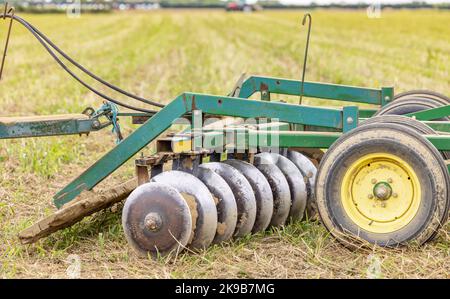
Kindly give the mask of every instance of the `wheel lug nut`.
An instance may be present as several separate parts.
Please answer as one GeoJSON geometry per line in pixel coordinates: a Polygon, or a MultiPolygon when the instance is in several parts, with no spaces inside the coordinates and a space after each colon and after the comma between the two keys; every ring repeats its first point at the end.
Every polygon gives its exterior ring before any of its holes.
{"type": "Polygon", "coordinates": [[[397,193],[393,193],[392,195],[395,199],[396,197],[397,199],[398,195],[397,193]]]}
{"type": "Polygon", "coordinates": [[[384,208],[386,207],[386,203],[382,202],[384,203],[381,203],[381,207],[384,208]]]}
{"type": "Polygon", "coordinates": [[[377,182],[377,181],[374,177],[371,181],[372,184],[376,184],[377,182]]]}
{"type": "Polygon", "coordinates": [[[387,182],[390,183],[394,182],[393,181],[392,178],[388,178],[387,182]]]}
{"type": "Polygon", "coordinates": [[[369,194],[368,197],[369,199],[373,199],[373,195],[371,194],[369,194]]]}

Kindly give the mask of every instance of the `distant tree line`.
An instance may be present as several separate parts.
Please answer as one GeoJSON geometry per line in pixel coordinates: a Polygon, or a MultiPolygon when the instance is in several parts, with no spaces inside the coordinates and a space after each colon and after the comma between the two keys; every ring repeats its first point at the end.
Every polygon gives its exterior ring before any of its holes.
{"type": "MultiPolygon", "coordinates": [[[[81,10],[92,12],[107,12],[116,9],[147,9],[170,8],[224,8],[227,2],[234,2],[232,1],[210,0],[108,0],[76,0],[79,4],[81,1],[81,10]]],[[[8,1],[16,7],[16,11],[24,11],[34,13],[43,13],[60,12],[64,11],[73,4],[75,0],[53,0],[50,2],[43,0],[30,0],[24,1],[20,0],[12,1],[8,1]]],[[[256,3],[265,9],[311,9],[320,8],[325,9],[329,8],[356,9],[365,9],[370,3],[347,4],[341,3],[332,3],[328,5],[321,5],[313,2],[308,5],[284,5],[276,0],[261,0],[256,3]]],[[[380,8],[405,9],[433,8],[442,9],[450,9],[450,3],[434,4],[430,4],[425,2],[413,1],[413,2],[398,4],[382,4],[380,8]]]]}

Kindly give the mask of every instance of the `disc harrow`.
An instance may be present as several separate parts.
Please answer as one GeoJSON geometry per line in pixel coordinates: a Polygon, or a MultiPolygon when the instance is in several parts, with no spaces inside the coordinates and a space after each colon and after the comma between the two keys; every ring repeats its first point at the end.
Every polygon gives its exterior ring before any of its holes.
{"type": "MultiPolygon", "coordinates": [[[[254,163],[235,159],[230,159],[219,162],[208,162],[181,170],[168,170],[154,176],[137,188],[129,195],[122,214],[126,238],[139,253],[163,256],[187,248],[191,250],[204,249],[211,245],[264,231],[270,227],[284,226],[287,222],[301,220],[305,217],[305,210],[308,196],[305,182],[309,179],[302,174],[316,169],[300,169],[286,157],[275,153],[261,153],[254,156],[254,163]],[[170,213],[171,205],[177,217],[170,213]]],[[[298,160],[307,160],[301,153],[290,154],[298,160]]],[[[190,164],[179,161],[171,164],[173,169],[180,164],[190,164]]]]}
{"type": "MultiPolygon", "coordinates": [[[[186,92],[177,96],[166,105],[127,92],[93,74],[69,57],[34,26],[5,8],[0,18],[20,23],[37,39],[64,70],[85,87],[107,101],[99,109],[87,108],[80,114],[24,117],[0,117],[0,139],[87,134],[112,126],[118,143],[107,153],[53,196],[53,201],[58,210],[21,232],[18,236],[23,243],[32,243],[56,231],[70,226],[87,216],[125,200],[122,212],[122,224],[125,236],[132,248],[141,255],[161,256],[176,254],[185,249],[195,251],[294,222],[318,219],[337,240],[350,247],[371,244],[387,247],[421,245],[433,239],[448,217],[450,202],[450,119],[450,102],[447,96],[427,90],[415,90],[395,95],[393,87],[370,88],[305,81],[306,56],[301,80],[256,76],[241,76],[228,96],[186,92]],[[98,82],[132,100],[157,109],[137,107],[110,97],[90,86],[68,68],[55,52],[60,54],[75,67],[98,82]],[[136,178],[107,190],[96,191],[95,187],[128,161],[135,158],[136,178]],[[304,97],[345,103],[340,107],[308,106],[300,104],[304,97]],[[130,117],[138,128],[126,137],[120,132],[119,118],[130,117]],[[276,101],[276,95],[293,96],[288,102],[276,101]],[[129,110],[119,112],[116,104],[129,110]],[[146,154],[149,144],[153,154],[146,154]],[[180,121],[187,125],[180,129],[180,121]]],[[[310,38],[312,16],[306,15],[303,24],[309,20],[307,45],[310,38]]]]}

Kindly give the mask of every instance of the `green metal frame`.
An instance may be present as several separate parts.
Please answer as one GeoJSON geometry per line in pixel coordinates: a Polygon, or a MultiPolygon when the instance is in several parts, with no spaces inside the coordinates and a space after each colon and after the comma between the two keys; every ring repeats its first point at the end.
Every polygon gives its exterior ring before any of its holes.
{"type": "Polygon", "coordinates": [[[102,129],[104,126],[101,125],[97,118],[81,119],[74,118],[60,119],[28,119],[19,117],[14,121],[5,123],[0,120],[0,139],[24,138],[31,137],[53,136],[77,134],[85,134],[102,129]]]}
{"type": "Polygon", "coordinates": [[[263,117],[296,124],[303,124],[347,130],[353,129],[357,125],[358,113],[357,107],[329,108],[310,107],[284,103],[263,101],[192,93],[183,93],[153,116],[145,123],[63,189],[54,196],[54,203],[59,207],[72,200],[85,190],[90,190],[127,161],[172,125],[173,121],[194,110],[199,110],[207,114],[239,117],[246,118],[259,118],[263,117]],[[350,118],[354,120],[350,123],[345,122],[350,118]]]}
{"type": "MultiPolygon", "coordinates": [[[[311,82],[305,81],[303,96],[307,97],[361,103],[380,105],[385,104],[393,99],[394,91],[393,87],[384,87],[380,89],[366,88],[342,85],[311,82]]],[[[294,95],[299,96],[301,88],[301,81],[280,78],[276,78],[257,76],[252,76],[243,82],[239,94],[239,98],[248,98],[257,92],[271,93],[275,94],[294,95]]]]}
{"type": "MultiPolygon", "coordinates": [[[[251,76],[242,83],[237,97],[232,97],[193,93],[183,93],[154,115],[139,113],[120,113],[119,116],[145,117],[149,119],[141,126],[55,195],[54,202],[56,206],[60,207],[74,199],[83,191],[90,190],[159,136],[180,117],[189,115],[194,123],[202,120],[205,115],[213,115],[260,119],[265,118],[275,121],[287,123],[289,127],[281,126],[275,131],[271,128],[255,130],[237,126],[236,131],[243,139],[247,148],[251,146],[262,146],[327,148],[331,146],[342,134],[355,128],[361,120],[371,117],[377,110],[369,108],[361,109],[354,105],[332,108],[307,106],[271,101],[270,94],[278,94],[300,96],[301,81],[257,76],[251,76]],[[258,92],[261,92],[261,100],[248,99],[258,92]],[[285,128],[296,128],[295,132],[285,128]],[[275,133],[277,140],[271,138],[275,133]],[[310,131],[303,131],[306,127],[310,131]]],[[[393,99],[394,91],[392,87],[385,87],[378,89],[312,82],[305,82],[303,96],[307,97],[383,106],[393,99]]],[[[0,124],[0,138],[12,138],[85,133],[98,129],[95,118],[79,120],[33,123],[27,122],[17,123],[12,127],[6,128],[0,124]]],[[[450,105],[409,115],[425,122],[437,130],[450,132],[450,122],[434,122],[429,120],[450,115],[450,105]]],[[[438,150],[450,150],[450,135],[424,135],[438,150]]],[[[213,130],[199,136],[194,129],[194,148],[202,147],[203,138],[207,135],[212,138],[213,130]]]]}
{"type": "MultiPolygon", "coordinates": [[[[347,106],[340,108],[311,107],[270,101],[270,93],[299,96],[301,83],[297,80],[251,76],[241,85],[238,97],[228,97],[194,93],[183,93],[152,117],[139,128],[54,196],[55,205],[59,207],[75,198],[83,191],[90,190],[127,161],[171,126],[174,120],[194,111],[199,111],[197,119],[205,114],[229,116],[247,118],[267,118],[292,124],[312,126],[334,130],[339,132],[320,132],[282,131],[278,132],[277,145],[281,147],[302,147],[327,148],[344,133],[354,128],[358,125],[360,111],[357,106],[347,106]],[[247,99],[257,92],[261,92],[262,101],[247,99]]],[[[310,82],[305,82],[304,89],[304,96],[309,97],[377,105],[384,105],[393,99],[394,91],[391,87],[376,89],[330,84],[310,82]]],[[[450,150],[450,137],[444,136],[426,136],[439,150],[450,150]]],[[[249,134],[257,134],[257,143],[261,146],[263,135],[265,145],[271,146],[267,137],[270,133],[263,131],[250,132],[241,129],[240,132],[246,134],[245,140],[253,140],[249,134]]],[[[365,117],[370,117],[376,110],[366,108],[361,114],[365,117]]],[[[198,136],[194,140],[194,146],[198,146],[197,142],[198,136]]],[[[192,113],[195,122],[196,113],[192,113]]]]}

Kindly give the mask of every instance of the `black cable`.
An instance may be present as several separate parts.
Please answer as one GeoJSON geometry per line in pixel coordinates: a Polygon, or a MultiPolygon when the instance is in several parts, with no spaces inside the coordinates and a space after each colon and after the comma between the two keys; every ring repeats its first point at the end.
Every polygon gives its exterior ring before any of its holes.
{"type": "MultiPolygon", "coordinates": [[[[6,14],[7,15],[2,14],[0,17],[5,17],[12,18],[18,22],[26,28],[42,45],[57,63],[76,80],[85,87],[99,96],[109,101],[126,108],[147,113],[156,113],[157,111],[136,107],[123,103],[108,96],[98,91],[86,83],[70,70],[56,55],[48,46],[46,43],[34,29],[33,26],[21,18],[14,15],[13,16],[6,14]]],[[[112,86],[109,82],[108,84],[112,86]]]]}
{"type": "Polygon", "coordinates": [[[151,105],[158,107],[164,107],[165,105],[154,101],[148,100],[139,96],[130,93],[104,80],[92,73],[81,65],[75,61],[65,53],[58,47],[46,36],[35,27],[31,24],[25,20],[19,17],[17,17],[26,23],[40,36],[54,49],[64,57],[78,68],[91,77],[114,90],[122,94],[137,100],[145,103],[151,105]]]}

